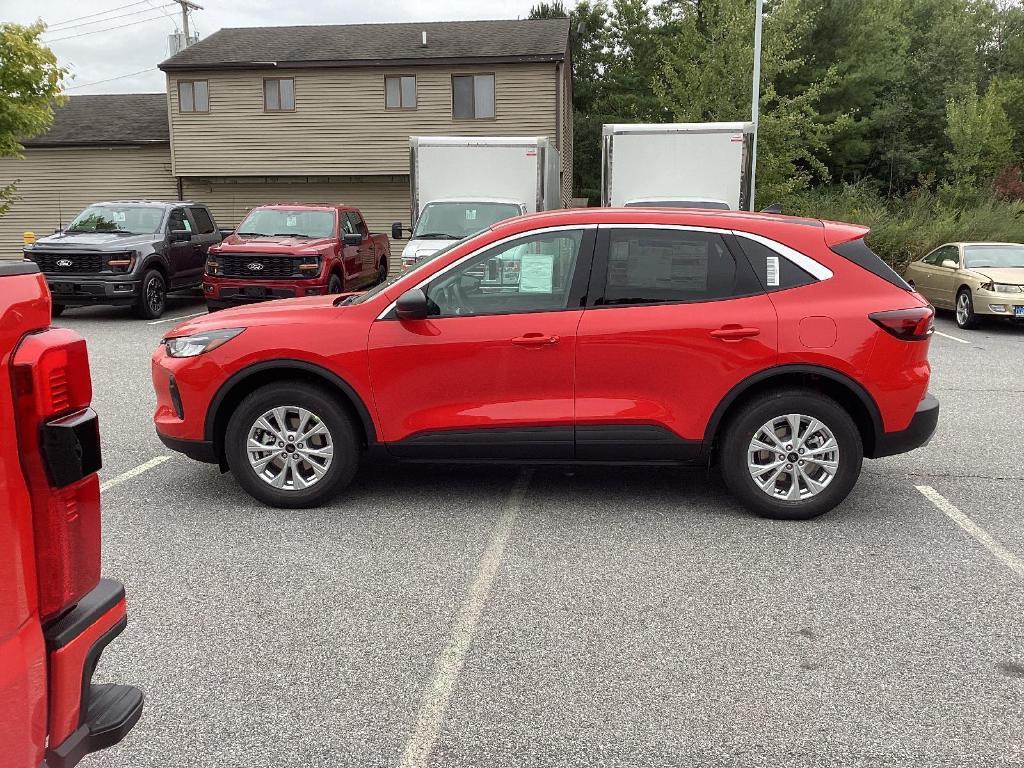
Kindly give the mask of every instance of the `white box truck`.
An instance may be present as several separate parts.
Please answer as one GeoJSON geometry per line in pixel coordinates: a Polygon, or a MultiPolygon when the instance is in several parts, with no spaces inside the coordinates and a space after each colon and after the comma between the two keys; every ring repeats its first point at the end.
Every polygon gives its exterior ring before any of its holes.
{"type": "Polygon", "coordinates": [[[607,124],[603,126],[602,165],[602,206],[617,206],[688,207],[745,210],[750,209],[750,170],[753,123],[717,122],[712,123],[638,124],[607,124]]]}
{"type": "MultiPolygon", "coordinates": [[[[484,229],[505,218],[561,207],[559,154],[546,137],[462,137],[412,136],[410,140],[410,218],[412,226],[411,239],[402,252],[403,270],[452,242],[484,229]]],[[[403,228],[400,222],[393,224],[393,238],[401,237],[403,228]]]]}

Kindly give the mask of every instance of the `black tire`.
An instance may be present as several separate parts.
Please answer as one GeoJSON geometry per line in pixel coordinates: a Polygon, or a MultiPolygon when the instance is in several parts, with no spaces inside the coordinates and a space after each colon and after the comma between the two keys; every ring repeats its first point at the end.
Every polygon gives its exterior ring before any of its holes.
{"type": "Polygon", "coordinates": [[[133,310],[137,317],[150,320],[160,318],[166,309],[166,282],[161,272],[155,269],[146,270],[140,285],[140,293],[133,310]]]}
{"type": "Polygon", "coordinates": [[[337,294],[343,291],[343,283],[341,277],[335,273],[330,276],[327,289],[327,294],[337,294]]]}
{"type": "Polygon", "coordinates": [[[378,271],[376,283],[378,285],[385,282],[388,276],[388,267],[386,259],[382,258],[378,267],[378,271]]]}
{"type": "Polygon", "coordinates": [[[66,308],[65,305],[53,303],[51,307],[51,313],[52,317],[58,317],[62,315],[66,308]]]}
{"type": "Polygon", "coordinates": [[[958,292],[954,312],[955,319],[959,328],[966,330],[977,329],[980,325],[980,318],[975,314],[973,306],[973,297],[969,288],[964,287],[958,292]]]}
{"type": "Polygon", "coordinates": [[[813,390],[789,389],[766,392],[748,401],[729,419],[723,431],[720,455],[721,472],[728,488],[737,499],[750,509],[765,517],[782,520],[807,520],[821,515],[837,506],[851,491],[859,476],[863,459],[863,444],[858,428],[846,410],[832,399],[813,390]],[[817,419],[831,431],[838,445],[839,455],[838,467],[830,482],[816,495],[798,500],[781,499],[769,494],[756,484],[748,467],[748,448],[760,428],[772,419],[788,414],[799,414],[817,419]]]}
{"type": "Polygon", "coordinates": [[[245,397],[231,416],[225,434],[225,454],[229,468],[243,489],[256,499],[274,507],[285,508],[307,508],[320,505],[349,484],[356,473],[361,456],[360,443],[352,418],[338,400],[322,388],[300,382],[286,381],[263,386],[245,397]],[[329,432],[333,446],[333,458],[324,476],[304,489],[278,489],[260,477],[249,461],[246,449],[250,429],[262,415],[274,408],[296,406],[310,411],[321,420],[329,432]]]}

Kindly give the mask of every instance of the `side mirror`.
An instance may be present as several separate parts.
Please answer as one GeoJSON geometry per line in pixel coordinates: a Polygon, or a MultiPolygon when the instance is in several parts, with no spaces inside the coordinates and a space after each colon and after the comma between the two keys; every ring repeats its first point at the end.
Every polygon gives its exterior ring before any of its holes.
{"type": "Polygon", "coordinates": [[[415,289],[410,289],[399,297],[396,302],[396,315],[401,320],[419,320],[426,319],[428,315],[428,301],[426,296],[422,289],[417,288],[415,289]]]}
{"type": "Polygon", "coordinates": [[[344,233],[342,239],[345,246],[358,246],[362,244],[363,240],[363,235],[359,233],[344,233]]]}
{"type": "Polygon", "coordinates": [[[959,269],[959,263],[955,260],[949,259],[945,259],[941,262],[941,266],[946,268],[953,269],[959,269]]]}
{"type": "Polygon", "coordinates": [[[402,239],[403,235],[403,228],[401,222],[393,222],[391,229],[391,239],[402,239]]]}
{"type": "Polygon", "coordinates": [[[172,242],[187,242],[192,240],[192,233],[187,230],[170,230],[169,234],[172,242]]]}

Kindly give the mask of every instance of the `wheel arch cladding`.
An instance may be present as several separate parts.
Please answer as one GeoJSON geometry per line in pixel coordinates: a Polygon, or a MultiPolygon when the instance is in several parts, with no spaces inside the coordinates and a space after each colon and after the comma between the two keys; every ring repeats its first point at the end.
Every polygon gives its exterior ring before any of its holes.
{"type": "Polygon", "coordinates": [[[844,374],[829,368],[807,365],[785,365],[758,372],[736,385],[722,400],[712,414],[705,432],[704,444],[708,449],[719,437],[722,429],[732,414],[750,399],[766,391],[777,389],[796,388],[810,389],[829,396],[849,413],[857,427],[862,439],[865,457],[874,454],[877,437],[884,432],[879,408],[869,393],[858,383],[844,374]]]}
{"type": "Polygon", "coordinates": [[[364,443],[370,445],[376,442],[375,430],[368,408],[350,384],[332,372],[316,364],[297,360],[276,360],[252,365],[233,374],[218,390],[208,407],[204,429],[205,439],[212,442],[218,459],[224,461],[224,435],[231,415],[243,399],[250,393],[263,385],[291,380],[320,386],[337,397],[338,401],[349,411],[364,443]]]}

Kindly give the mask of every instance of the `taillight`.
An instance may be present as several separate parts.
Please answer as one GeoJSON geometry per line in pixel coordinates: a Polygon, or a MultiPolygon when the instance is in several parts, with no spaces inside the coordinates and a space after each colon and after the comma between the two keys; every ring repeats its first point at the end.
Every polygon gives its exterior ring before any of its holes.
{"type": "Polygon", "coordinates": [[[25,337],[13,357],[13,370],[19,450],[32,501],[40,615],[45,621],[71,606],[96,585],[100,575],[100,495],[97,471],[100,465],[99,440],[95,413],[89,408],[92,392],[85,341],[67,329],[51,329],[25,337]]]}
{"type": "Polygon", "coordinates": [[[926,340],[931,336],[934,330],[934,310],[930,307],[918,307],[916,308],[882,311],[873,313],[868,316],[874,323],[893,336],[901,340],[912,341],[926,340]]]}

